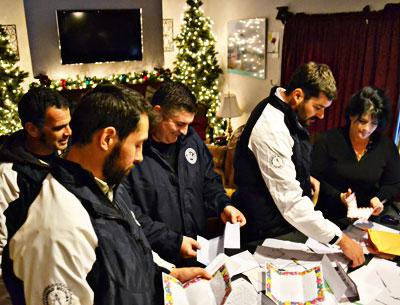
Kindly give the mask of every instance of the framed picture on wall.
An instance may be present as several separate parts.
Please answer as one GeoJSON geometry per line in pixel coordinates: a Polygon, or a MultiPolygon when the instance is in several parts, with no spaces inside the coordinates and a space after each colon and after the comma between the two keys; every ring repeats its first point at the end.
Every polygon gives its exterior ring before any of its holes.
{"type": "Polygon", "coordinates": [[[163,19],[163,38],[164,48],[164,52],[170,52],[174,51],[173,31],[173,19],[163,19]]]}
{"type": "Polygon", "coordinates": [[[266,18],[254,18],[250,19],[245,19],[230,21],[228,23],[228,72],[231,73],[255,77],[261,79],[265,79],[265,68],[266,64],[265,60],[266,56],[266,18]]]}
{"type": "Polygon", "coordinates": [[[9,42],[13,51],[16,55],[18,60],[19,60],[19,53],[17,36],[16,25],[0,25],[5,31],[7,33],[9,40],[9,42]]]}

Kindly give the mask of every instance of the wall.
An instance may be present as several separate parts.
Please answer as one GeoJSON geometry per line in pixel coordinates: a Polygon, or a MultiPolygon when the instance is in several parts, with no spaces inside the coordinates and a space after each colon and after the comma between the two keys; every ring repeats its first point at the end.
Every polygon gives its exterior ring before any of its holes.
{"type": "Polygon", "coordinates": [[[24,4],[23,0],[1,0],[0,23],[5,25],[12,24],[16,25],[19,53],[20,59],[18,64],[21,69],[22,70],[29,73],[29,75],[23,85],[24,89],[27,89],[29,84],[33,81],[33,77],[31,60],[30,51],[27,33],[27,28],[25,19],[24,4]]]}
{"type": "MultiPolygon", "coordinates": [[[[300,12],[311,13],[333,13],[340,12],[361,11],[366,5],[370,5],[371,10],[381,10],[386,3],[395,2],[400,1],[366,0],[351,1],[345,0],[324,1],[320,0],[245,0],[232,0],[226,1],[204,0],[203,8],[206,16],[209,16],[214,23],[213,28],[213,32],[217,40],[218,59],[225,73],[221,78],[221,92],[229,91],[235,93],[237,96],[240,107],[244,110],[244,114],[239,118],[232,119],[233,128],[235,128],[245,123],[251,111],[257,103],[267,96],[272,86],[279,83],[280,79],[281,56],[283,32],[284,26],[280,21],[275,20],[277,12],[276,7],[283,6],[289,6],[289,11],[296,13],[300,12]],[[267,56],[266,69],[266,79],[264,80],[233,74],[226,74],[227,62],[227,22],[230,20],[253,18],[256,17],[266,17],[268,21],[268,31],[280,33],[279,58],[272,58],[267,56]]],[[[164,17],[174,18],[174,23],[180,24],[179,17],[183,11],[180,7],[186,1],[176,0],[163,0],[164,7],[163,12],[164,17]]],[[[169,58],[173,54],[168,54],[168,59],[165,64],[171,64],[169,58]]],[[[179,33],[179,27],[175,33],[179,33]]]]}
{"type": "Polygon", "coordinates": [[[162,5],[161,0],[115,0],[111,1],[107,0],[86,1],[72,0],[25,0],[25,8],[28,31],[29,43],[31,52],[33,71],[34,75],[41,73],[48,75],[52,79],[57,79],[69,77],[74,77],[78,74],[83,75],[103,77],[115,73],[123,73],[135,71],[140,71],[146,69],[151,70],[155,67],[163,67],[162,25],[161,21],[162,17],[162,5]],[[142,61],[117,62],[111,63],[94,64],[72,65],[61,65],[61,61],[58,43],[58,39],[56,19],[55,13],[57,9],[127,9],[129,8],[142,8],[143,40],[143,44],[144,56],[142,61]]]}

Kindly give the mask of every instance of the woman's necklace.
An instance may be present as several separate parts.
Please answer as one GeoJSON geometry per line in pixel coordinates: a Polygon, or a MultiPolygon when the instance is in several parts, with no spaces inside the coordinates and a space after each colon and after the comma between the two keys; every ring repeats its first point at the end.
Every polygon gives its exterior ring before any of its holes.
{"type": "Polygon", "coordinates": [[[352,145],[353,149],[355,153],[356,157],[358,161],[364,156],[367,151],[368,140],[367,142],[356,145],[353,142],[352,145]]]}

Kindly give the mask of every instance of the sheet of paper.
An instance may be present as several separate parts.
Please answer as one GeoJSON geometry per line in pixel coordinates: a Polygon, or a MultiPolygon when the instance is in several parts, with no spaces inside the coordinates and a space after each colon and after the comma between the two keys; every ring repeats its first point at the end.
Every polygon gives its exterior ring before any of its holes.
{"type": "Polygon", "coordinates": [[[341,278],[337,272],[332,265],[331,261],[329,259],[325,254],[321,262],[322,266],[323,276],[325,280],[328,284],[332,291],[334,295],[336,300],[339,302],[344,294],[347,288],[345,283],[341,278]]]}
{"type": "Polygon", "coordinates": [[[322,254],[341,253],[342,253],[342,250],[336,245],[323,244],[319,242],[314,239],[310,238],[308,238],[305,244],[308,247],[316,253],[322,254]]]}
{"type": "Polygon", "coordinates": [[[208,265],[219,253],[223,253],[224,252],[223,245],[223,239],[221,236],[208,240],[200,236],[197,236],[197,240],[202,248],[197,251],[197,261],[204,264],[204,265],[208,265]]]}
{"type": "Polygon", "coordinates": [[[386,287],[389,293],[392,297],[400,299],[400,267],[397,266],[395,262],[392,262],[387,260],[374,257],[369,263],[368,267],[375,269],[380,279],[386,287]]]}
{"type": "Polygon", "coordinates": [[[359,207],[358,208],[355,194],[354,193],[347,199],[348,203],[347,217],[349,218],[367,220],[372,215],[373,209],[374,208],[368,207],[359,207]]]}
{"type": "Polygon", "coordinates": [[[189,302],[189,305],[201,305],[205,304],[216,305],[221,305],[217,303],[217,302],[212,289],[210,285],[210,281],[203,279],[197,278],[184,285],[187,298],[189,302]]]}
{"type": "Polygon", "coordinates": [[[232,277],[236,275],[244,272],[251,269],[258,267],[259,265],[252,255],[249,251],[244,251],[230,257],[221,252],[205,269],[211,274],[215,273],[219,268],[223,264],[225,264],[228,270],[230,277],[232,277]]]}
{"type": "Polygon", "coordinates": [[[375,299],[385,288],[383,284],[377,275],[376,271],[372,269],[367,266],[363,266],[350,273],[349,274],[350,278],[356,283],[360,298],[360,304],[367,304],[375,299]]]}
{"type": "Polygon", "coordinates": [[[233,249],[240,249],[240,223],[233,224],[229,222],[226,222],[224,233],[224,248],[233,249]]]}
{"type": "Polygon", "coordinates": [[[261,304],[261,297],[254,288],[251,283],[242,278],[240,278],[232,282],[231,287],[232,285],[232,290],[226,301],[225,305],[252,305],[261,304]]]}
{"type": "MultiPolygon", "coordinates": [[[[210,281],[210,286],[213,292],[216,302],[216,304],[221,305],[225,304],[227,298],[231,292],[232,291],[230,275],[226,267],[226,265],[222,265],[217,272],[215,272],[211,280],[210,281]]],[[[204,302],[203,302],[202,304],[208,304],[204,302]]]]}
{"type": "Polygon", "coordinates": [[[300,272],[283,271],[276,268],[272,264],[267,264],[266,285],[266,295],[278,304],[285,304],[285,302],[289,304],[303,304],[306,302],[319,302],[324,300],[323,285],[323,278],[320,266],[300,272]]]}
{"type": "Polygon", "coordinates": [[[307,252],[312,252],[304,243],[300,243],[275,239],[271,238],[266,238],[268,239],[265,239],[262,245],[263,246],[271,248],[285,249],[288,250],[297,250],[307,252]]]}
{"type": "Polygon", "coordinates": [[[266,269],[262,267],[258,267],[247,271],[242,273],[250,280],[250,281],[256,291],[259,292],[265,290],[266,284],[266,269]]]}
{"type": "Polygon", "coordinates": [[[220,267],[221,266],[226,263],[229,258],[230,257],[223,253],[220,253],[209,263],[205,269],[206,269],[209,274],[214,274],[220,267]]]}
{"type": "Polygon", "coordinates": [[[353,223],[354,227],[355,226],[366,231],[366,230],[371,229],[373,229],[379,231],[389,232],[396,233],[400,233],[400,231],[390,228],[381,224],[375,223],[377,222],[367,221],[358,220],[353,223]]]}

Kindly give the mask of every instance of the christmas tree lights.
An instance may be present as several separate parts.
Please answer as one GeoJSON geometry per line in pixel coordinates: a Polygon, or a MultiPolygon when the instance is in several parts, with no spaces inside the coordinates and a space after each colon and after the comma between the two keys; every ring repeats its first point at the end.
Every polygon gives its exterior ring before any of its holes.
{"type": "Polygon", "coordinates": [[[206,106],[208,110],[207,115],[209,128],[207,132],[207,137],[211,140],[224,134],[225,120],[216,117],[216,111],[220,103],[220,94],[218,88],[218,78],[222,71],[219,66],[216,57],[215,44],[215,40],[211,30],[211,22],[209,18],[204,16],[204,12],[200,7],[203,3],[199,0],[186,0],[188,6],[184,14],[184,18],[180,33],[175,40],[177,45],[178,51],[173,75],[173,79],[182,82],[188,86],[196,97],[198,102],[206,106]]]}
{"type": "Polygon", "coordinates": [[[0,29],[0,123],[0,135],[3,135],[11,133],[21,128],[19,117],[18,118],[17,104],[23,92],[20,86],[23,81],[28,75],[28,73],[21,71],[16,64],[18,60],[17,56],[11,47],[7,33],[1,26],[0,29]]]}

